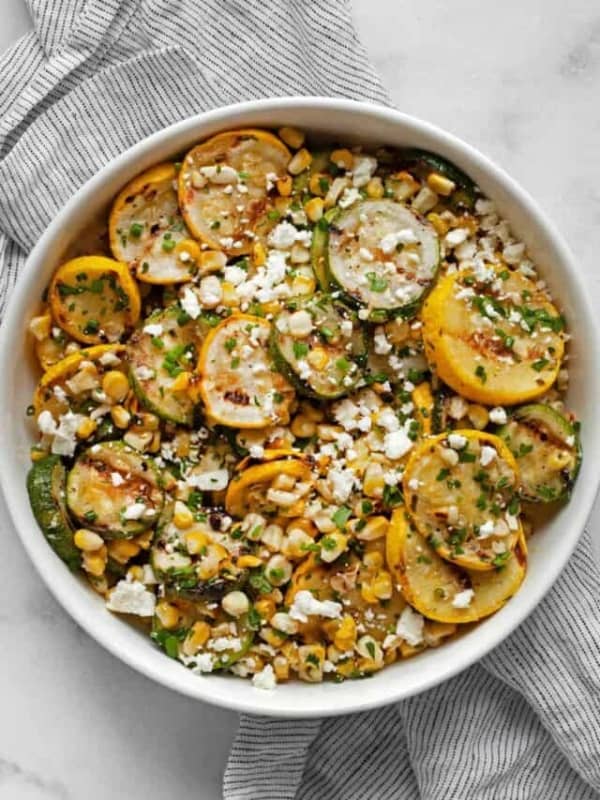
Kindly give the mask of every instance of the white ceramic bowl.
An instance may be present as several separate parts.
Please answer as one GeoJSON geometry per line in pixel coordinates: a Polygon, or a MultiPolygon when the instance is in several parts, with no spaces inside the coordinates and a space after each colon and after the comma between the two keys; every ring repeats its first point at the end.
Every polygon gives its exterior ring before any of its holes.
{"type": "Polygon", "coordinates": [[[599,350],[596,323],[582,282],[563,240],[529,196],[504,172],[465,143],[431,125],[389,109],[368,104],[322,98],[289,98],[243,103],[193,117],[154,134],[114,160],[77,192],[53,221],[32,252],[10,302],[0,335],[0,479],[15,527],[44,582],[72,617],[103,646],[135,669],[166,686],[194,698],[241,711],[267,715],[304,717],[354,712],[405,698],[446,680],[487,654],[522,622],[551,587],[575,547],[595,498],[600,460],[600,416],[593,411],[600,394],[599,350]],[[368,680],[312,685],[296,682],[279,686],[273,693],[253,688],[249,681],[218,675],[197,677],[159,651],[148,637],[106,610],[102,601],[80,579],[69,573],[44,540],[30,509],[25,485],[33,430],[25,415],[37,377],[26,327],[45,285],[82,227],[111,200],[124,183],[144,169],[221,130],[249,125],[274,127],[292,125],[346,141],[415,146],[437,152],[465,170],[495,202],[529,248],[566,315],[573,338],[570,349],[571,386],[568,401],[583,423],[584,463],[571,500],[531,541],[529,573],[519,593],[499,612],[458,639],[414,658],[388,667],[368,680]]]}

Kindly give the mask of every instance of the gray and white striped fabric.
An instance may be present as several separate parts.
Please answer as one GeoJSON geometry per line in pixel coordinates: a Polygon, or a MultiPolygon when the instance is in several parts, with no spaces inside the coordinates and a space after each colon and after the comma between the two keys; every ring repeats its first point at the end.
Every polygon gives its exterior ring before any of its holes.
{"type": "MultiPolygon", "coordinates": [[[[349,0],[27,0],[36,28],[0,59],[0,311],[4,308],[25,256],[53,216],[78,187],[111,158],[154,131],[196,112],[243,99],[301,93],[332,95],[385,103],[387,98],[352,28],[349,0]]],[[[583,800],[600,797],[600,606],[596,597],[600,582],[587,533],[558,583],[542,605],[514,635],[479,664],[440,687],[395,706],[354,716],[301,722],[243,716],[224,779],[225,800],[386,800],[390,798],[413,800],[526,800],[583,800]]]]}

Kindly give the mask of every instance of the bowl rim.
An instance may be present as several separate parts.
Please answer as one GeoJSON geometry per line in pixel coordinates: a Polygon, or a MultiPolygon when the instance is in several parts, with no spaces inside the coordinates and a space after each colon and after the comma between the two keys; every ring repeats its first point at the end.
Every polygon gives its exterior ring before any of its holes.
{"type": "MultiPolygon", "coordinates": [[[[253,100],[224,106],[186,118],[153,133],[114,158],[79,188],[52,220],[30,253],[13,290],[0,331],[0,374],[7,374],[11,363],[11,336],[23,327],[19,312],[36,281],[35,267],[50,249],[81,200],[111,181],[128,165],[133,165],[151,154],[162,144],[193,132],[217,124],[236,124],[235,117],[241,114],[302,110],[326,109],[352,113],[399,125],[432,138],[448,148],[460,151],[470,163],[493,177],[509,195],[516,197],[535,227],[542,230],[556,251],[578,311],[586,321],[589,340],[585,346],[600,354],[600,336],[590,300],[566,243],[546,215],[526,192],[501,168],[470,145],[435,125],[391,108],[362,101],[316,96],[298,96],[253,100]]],[[[344,714],[381,706],[417,694],[453,677],[482,658],[514,631],[533,611],[555,582],[575,548],[595,499],[600,476],[600,469],[581,491],[578,506],[569,509],[570,529],[565,536],[559,556],[549,559],[541,585],[529,589],[527,601],[506,618],[494,633],[472,640],[469,647],[459,648],[454,661],[440,668],[439,675],[426,676],[419,685],[406,688],[401,682],[383,684],[376,698],[369,694],[363,698],[358,681],[352,699],[336,704],[335,699],[325,707],[299,707],[301,703],[266,704],[262,697],[270,693],[255,690],[248,680],[248,691],[243,700],[222,693],[216,698],[211,692],[211,681],[198,678],[194,687],[149,664],[146,660],[118,646],[104,629],[87,619],[85,609],[72,600],[69,582],[73,576],[65,570],[65,580],[54,581],[45,571],[36,554],[34,537],[40,536],[39,529],[28,535],[29,513],[12,489],[16,479],[11,468],[12,456],[6,444],[6,434],[0,430],[0,483],[13,524],[34,566],[51,593],[76,622],[95,640],[120,660],[152,680],[192,698],[233,710],[270,716],[303,718],[344,714]]],[[[11,408],[8,387],[0,390],[0,418],[6,423],[10,420],[11,408]]],[[[600,379],[592,375],[589,379],[600,391],[600,379]]],[[[596,447],[600,450],[600,429],[595,438],[596,447]]]]}

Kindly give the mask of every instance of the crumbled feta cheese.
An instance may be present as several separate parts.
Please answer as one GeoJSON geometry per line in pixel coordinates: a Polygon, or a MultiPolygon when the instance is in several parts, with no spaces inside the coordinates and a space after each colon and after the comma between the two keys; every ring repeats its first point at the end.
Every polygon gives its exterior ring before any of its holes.
{"type": "Polygon", "coordinates": [[[38,427],[41,433],[45,435],[54,435],[56,431],[57,426],[52,414],[49,410],[44,410],[38,415],[37,422],[38,427]]]}
{"type": "Polygon", "coordinates": [[[152,380],[155,376],[155,371],[146,365],[143,364],[135,368],[135,373],[136,377],[140,380],[152,380]]]}
{"type": "Polygon", "coordinates": [[[67,394],[63,388],[59,385],[55,385],[53,388],[53,393],[56,398],[59,402],[63,403],[67,401],[67,394]]]}
{"type": "Polygon", "coordinates": [[[469,231],[463,228],[459,228],[451,230],[447,233],[444,240],[445,244],[450,247],[454,247],[462,244],[468,237],[469,231]]]}
{"type": "Polygon", "coordinates": [[[482,524],[479,529],[478,538],[485,538],[494,534],[495,528],[495,524],[493,520],[488,520],[482,524]]]}
{"type": "Polygon", "coordinates": [[[117,487],[121,485],[125,482],[125,480],[122,475],[118,472],[112,472],[110,478],[111,476],[111,482],[114,487],[117,487]]]}
{"type": "Polygon", "coordinates": [[[126,520],[139,520],[143,516],[146,509],[146,505],[140,502],[136,502],[127,507],[122,513],[123,519],[126,520]]]}
{"type": "Polygon", "coordinates": [[[398,459],[402,457],[412,448],[414,443],[408,436],[404,429],[400,429],[386,434],[384,438],[384,450],[386,457],[392,460],[398,459]]]}
{"type": "Polygon", "coordinates": [[[361,194],[357,188],[352,187],[350,188],[346,188],[338,202],[339,207],[343,209],[348,208],[356,202],[361,199],[361,194]]]}
{"type": "Polygon", "coordinates": [[[296,594],[288,612],[291,618],[301,622],[308,622],[308,616],[320,616],[328,618],[337,618],[341,617],[342,607],[341,603],[329,600],[321,601],[317,600],[311,592],[306,590],[301,590],[296,594]]]}
{"type": "Polygon", "coordinates": [[[312,373],[309,365],[307,361],[303,359],[297,360],[297,367],[299,376],[301,379],[306,381],[310,379],[312,373]]]}
{"type": "Polygon", "coordinates": [[[155,595],[151,592],[139,581],[134,581],[120,580],[110,592],[106,605],[109,610],[144,617],[152,617],[154,613],[156,602],[155,595]]]}
{"type": "Polygon", "coordinates": [[[504,408],[500,407],[496,407],[491,409],[489,413],[489,420],[495,424],[502,425],[506,424],[507,420],[507,414],[504,408]]]}
{"type": "Polygon", "coordinates": [[[191,671],[195,674],[209,673],[213,671],[214,667],[214,656],[210,653],[199,653],[190,657],[180,653],[179,658],[185,666],[191,667],[191,671]]]}
{"type": "Polygon", "coordinates": [[[420,481],[416,478],[411,478],[408,483],[409,488],[413,491],[418,491],[419,488],[421,484],[420,481]]]}
{"type": "Polygon", "coordinates": [[[232,284],[232,285],[237,286],[243,282],[247,276],[247,272],[239,266],[234,265],[225,267],[224,272],[224,279],[232,284]]]}
{"type": "Polygon", "coordinates": [[[463,609],[468,607],[471,603],[474,596],[474,589],[469,588],[455,594],[455,595],[452,601],[452,606],[459,609],[463,609]]]}
{"type": "Polygon", "coordinates": [[[259,459],[263,458],[265,450],[263,446],[259,444],[252,444],[249,448],[249,453],[250,457],[255,459],[259,459]]]}
{"type": "Polygon", "coordinates": [[[59,424],[55,431],[51,447],[51,452],[58,455],[71,456],[74,454],[77,443],[76,433],[80,425],[87,417],[69,411],[59,417],[59,424]]]}
{"type": "Polygon", "coordinates": [[[220,491],[226,488],[229,481],[229,474],[227,469],[224,468],[215,470],[208,471],[198,474],[193,474],[186,477],[186,484],[191,487],[199,489],[202,491],[220,491]]]}
{"type": "Polygon", "coordinates": [[[271,664],[266,664],[262,670],[254,675],[252,679],[252,683],[254,687],[263,690],[271,690],[275,689],[277,683],[273,668],[271,664]]]}
{"type": "Polygon", "coordinates": [[[354,159],[352,175],[352,182],[354,187],[361,188],[367,184],[374,174],[377,168],[377,161],[374,157],[365,155],[356,155],[354,159]]]}
{"type": "Polygon", "coordinates": [[[405,640],[411,646],[418,646],[423,642],[424,624],[424,620],[423,616],[414,611],[410,606],[406,606],[398,620],[396,628],[396,635],[405,640]]]}
{"type": "Polygon", "coordinates": [[[230,651],[239,652],[242,648],[242,643],[240,637],[227,637],[223,636],[210,640],[207,646],[216,652],[224,652],[230,650],[230,651]]]}
{"type": "Polygon", "coordinates": [[[487,466],[494,461],[497,455],[496,449],[490,446],[485,445],[481,447],[480,458],[480,462],[483,467],[487,466]]]}
{"type": "Polygon", "coordinates": [[[364,247],[359,248],[359,255],[361,260],[365,261],[369,263],[374,261],[374,256],[371,251],[364,247]]]}
{"type": "Polygon", "coordinates": [[[191,319],[197,319],[201,312],[201,307],[196,293],[189,287],[185,287],[181,298],[180,299],[180,303],[183,309],[191,319]]]}
{"type": "Polygon", "coordinates": [[[163,332],[163,328],[162,324],[158,323],[152,323],[144,326],[143,333],[147,334],[151,336],[156,337],[160,336],[163,332]]]}
{"type": "Polygon", "coordinates": [[[271,190],[275,185],[278,180],[277,174],[273,172],[270,172],[265,175],[265,187],[267,192],[271,191],[271,190]]]}
{"type": "Polygon", "coordinates": [[[451,418],[455,420],[460,420],[467,414],[468,408],[467,402],[459,395],[453,395],[448,404],[448,413],[451,418]]]}
{"type": "Polygon", "coordinates": [[[379,246],[383,253],[387,255],[392,254],[396,249],[399,244],[409,245],[418,243],[419,239],[410,228],[406,228],[399,231],[386,234],[380,241],[379,246]]]}
{"type": "Polygon", "coordinates": [[[271,246],[279,250],[287,250],[292,247],[296,240],[298,232],[294,225],[286,221],[282,221],[272,231],[269,237],[268,242],[271,246]]]}
{"type": "Polygon", "coordinates": [[[452,433],[448,435],[447,440],[450,447],[455,450],[461,450],[466,446],[467,442],[467,438],[460,434],[452,433]]]}
{"type": "Polygon", "coordinates": [[[332,486],[332,494],[335,501],[339,503],[344,503],[350,496],[355,485],[356,479],[354,472],[349,469],[331,469],[328,474],[328,478],[332,486]]]}
{"type": "Polygon", "coordinates": [[[387,338],[383,328],[377,328],[375,331],[373,340],[375,353],[379,355],[386,355],[390,353],[393,347],[387,338]]]}
{"type": "Polygon", "coordinates": [[[107,352],[102,354],[98,360],[104,366],[113,366],[120,363],[121,359],[114,353],[110,352],[107,352]]]}

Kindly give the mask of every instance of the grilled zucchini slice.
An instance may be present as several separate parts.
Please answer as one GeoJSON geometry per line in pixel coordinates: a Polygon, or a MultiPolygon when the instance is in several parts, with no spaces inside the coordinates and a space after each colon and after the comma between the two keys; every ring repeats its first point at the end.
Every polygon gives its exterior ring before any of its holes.
{"type": "Polygon", "coordinates": [[[76,340],[85,344],[98,344],[118,341],[133,328],[139,319],[141,303],[138,287],[125,264],[103,256],[82,256],[64,263],[55,273],[49,288],[49,300],[53,316],[58,325],[76,340]]]}
{"type": "Polygon", "coordinates": [[[503,439],[519,463],[521,493],[524,499],[535,502],[550,502],[564,499],[569,496],[577,476],[581,459],[581,448],[578,434],[575,428],[564,416],[546,404],[531,404],[516,409],[508,423],[497,430],[497,435],[503,439]]]}
{"type": "Polygon", "coordinates": [[[83,452],[77,459],[67,478],[66,500],[69,511],[82,525],[96,531],[105,539],[130,538],[154,526],[159,518],[164,500],[160,474],[151,459],[135,451],[119,440],[94,445],[83,452]]]}
{"type": "Polygon", "coordinates": [[[256,240],[264,240],[280,215],[273,214],[275,195],[273,191],[276,178],[286,176],[290,154],[284,143],[270,132],[254,129],[244,129],[219,134],[193,148],[186,155],[179,174],[179,202],[186,224],[194,236],[214,248],[223,250],[230,255],[240,255],[250,253],[256,240]]]}
{"type": "Polygon", "coordinates": [[[59,456],[49,455],[33,464],[27,476],[27,487],[32,511],[45,537],[52,548],[71,570],[75,570],[81,566],[81,553],[74,543],[74,530],[69,518],[65,503],[66,470],[59,456]]]}
{"type": "Polygon", "coordinates": [[[417,445],[412,451],[403,475],[403,489],[407,508],[416,527],[441,557],[470,570],[491,570],[496,566],[501,566],[514,548],[521,530],[517,492],[519,477],[515,459],[503,441],[495,435],[472,430],[460,430],[426,439],[417,445]]]}
{"type": "Polygon", "coordinates": [[[109,234],[111,251],[116,259],[126,263],[140,281],[155,284],[171,284],[189,281],[199,268],[195,257],[198,245],[191,238],[179,210],[177,195],[177,171],[173,163],[164,163],[153,167],[139,175],[126,185],[116,198],[112,206],[109,218],[109,234]]]}
{"type": "Polygon", "coordinates": [[[555,381],[564,352],[563,319],[543,289],[520,273],[497,268],[487,270],[485,275],[479,277],[469,270],[446,275],[431,292],[422,309],[423,335],[427,356],[442,380],[458,393],[470,400],[493,405],[511,405],[521,403],[542,395],[555,381]]]}
{"type": "Polygon", "coordinates": [[[177,304],[155,312],[148,317],[143,324],[130,338],[128,348],[131,381],[136,395],[144,406],[164,420],[187,426],[193,424],[195,403],[192,394],[197,377],[194,373],[201,344],[208,326],[203,325],[200,319],[192,321],[177,304]],[[182,383],[180,377],[183,372],[190,373],[189,379],[182,383]]]}
{"type": "Polygon", "coordinates": [[[320,289],[325,292],[329,290],[328,247],[329,231],[329,227],[331,223],[339,213],[339,209],[333,208],[328,210],[316,224],[313,230],[313,235],[311,245],[311,265],[320,289]]]}
{"type": "Polygon", "coordinates": [[[520,537],[514,549],[501,567],[492,571],[470,571],[461,569],[442,558],[438,554],[411,525],[405,508],[397,508],[393,514],[386,541],[386,555],[388,567],[400,587],[406,601],[427,618],[445,623],[468,623],[477,621],[496,612],[517,592],[525,576],[527,552],[524,538],[520,537]]]}
{"type": "Polygon", "coordinates": [[[412,315],[435,278],[440,258],[437,234],[429,224],[403,205],[389,199],[361,201],[336,216],[329,227],[328,246],[328,266],[331,282],[341,289],[347,299],[381,315],[401,313],[412,315]]]}
{"type": "Polygon", "coordinates": [[[250,428],[260,428],[275,424],[286,424],[289,419],[289,409],[295,395],[294,389],[280,373],[273,368],[268,350],[268,343],[271,330],[271,324],[262,318],[244,314],[234,314],[222,322],[209,333],[204,342],[200,355],[198,369],[200,375],[199,390],[207,413],[213,421],[229,427],[250,428]]]}
{"type": "Polygon", "coordinates": [[[307,301],[295,301],[277,316],[271,330],[270,347],[275,365],[285,375],[301,394],[322,399],[334,399],[350,393],[361,378],[361,368],[366,352],[365,338],[357,315],[327,295],[317,293],[307,301]],[[299,336],[296,331],[305,331],[305,335],[299,336]]]}
{"type": "Polygon", "coordinates": [[[44,374],[36,388],[33,399],[33,404],[36,417],[44,410],[50,411],[56,420],[70,409],[76,411],[81,410],[90,402],[97,403],[93,399],[94,393],[101,389],[103,373],[113,370],[126,372],[127,368],[126,349],[125,345],[98,345],[79,350],[51,366],[44,374]]]}

